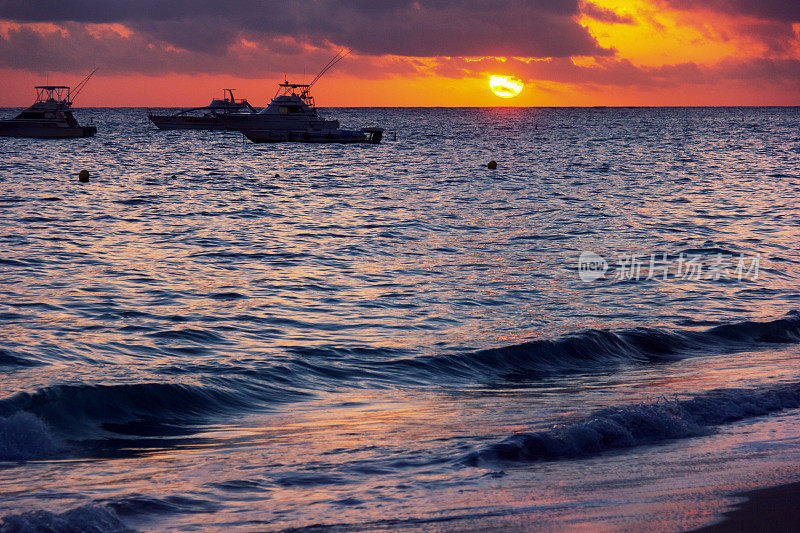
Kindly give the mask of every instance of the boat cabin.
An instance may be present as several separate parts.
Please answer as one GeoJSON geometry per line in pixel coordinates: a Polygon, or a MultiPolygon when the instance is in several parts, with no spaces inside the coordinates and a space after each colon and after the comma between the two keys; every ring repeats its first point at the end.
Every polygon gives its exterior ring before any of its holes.
{"type": "Polygon", "coordinates": [[[284,83],[279,84],[279,92],[272,100],[269,105],[262,110],[259,114],[303,115],[316,118],[318,114],[315,107],[314,97],[310,95],[310,84],[293,84],[285,80],[284,83]]]}
{"type": "Polygon", "coordinates": [[[34,121],[61,122],[70,127],[80,127],[77,121],[74,117],[70,108],[72,103],[70,100],[70,87],[66,86],[35,86],[37,97],[35,103],[17,115],[13,120],[34,121]]]}
{"type": "Polygon", "coordinates": [[[223,99],[214,98],[207,108],[212,111],[217,110],[241,110],[247,112],[255,112],[255,110],[246,99],[236,100],[233,93],[234,89],[223,89],[223,99]]]}

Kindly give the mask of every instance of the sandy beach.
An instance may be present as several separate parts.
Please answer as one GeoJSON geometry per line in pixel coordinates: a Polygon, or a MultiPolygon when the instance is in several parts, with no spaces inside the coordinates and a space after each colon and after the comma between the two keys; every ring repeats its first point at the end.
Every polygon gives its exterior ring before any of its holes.
{"type": "Polygon", "coordinates": [[[789,484],[746,492],[741,494],[746,500],[724,515],[724,520],[718,523],[695,530],[704,533],[730,532],[775,531],[797,531],[800,526],[800,483],[789,484]]]}

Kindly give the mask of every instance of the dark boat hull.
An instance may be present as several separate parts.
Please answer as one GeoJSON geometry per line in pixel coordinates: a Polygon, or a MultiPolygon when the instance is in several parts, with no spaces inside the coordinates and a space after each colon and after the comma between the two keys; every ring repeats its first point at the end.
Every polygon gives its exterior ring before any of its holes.
{"type": "Polygon", "coordinates": [[[255,143],[301,142],[308,143],[338,143],[342,144],[359,143],[377,144],[381,142],[383,130],[379,128],[366,128],[360,131],[339,130],[331,131],[274,130],[242,130],[242,134],[255,143]]]}
{"type": "Polygon", "coordinates": [[[95,126],[62,126],[55,124],[29,124],[12,121],[0,121],[0,136],[10,137],[33,138],[77,138],[94,136],[97,130],[95,126]]]}
{"type": "Polygon", "coordinates": [[[286,115],[255,113],[257,114],[231,114],[220,117],[226,129],[237,131],[300,131],[326,129],[332,129],[338,127],[338,122],[334,121],[329,121],[306,114],[286,115]],[[335,122],[335,126],[327,124],[329,122],[335,122]]]}
{"type": "Polygon", "coordinates": [[[151,122],[160,129],[165,130],[187,129],[200,130],[224,130],[225,127],[222,121],[216,117],[199,117],[185,116],[163,115],[147,115],[151,122]]]}

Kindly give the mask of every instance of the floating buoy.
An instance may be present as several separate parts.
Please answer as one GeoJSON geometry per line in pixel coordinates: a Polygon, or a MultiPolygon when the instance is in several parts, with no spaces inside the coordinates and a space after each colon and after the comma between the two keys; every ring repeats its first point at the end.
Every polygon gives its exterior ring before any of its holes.
{"type": "Polygon", "coordinates": [[[83,171],[82,169],[78,175],[80,183],[81,182],[88,182],[89,180],[90,175],[88,171],[84,169],[83,171]]]}
{"type": "Polygon", "coordinates": [[[496,169],[497,167],[497,162],[493,160],[488,163],[488,169],[496,169]]]}
{"type": "Polygon", "coordinates": [[[277,173],[273,176],[276,178],[280,177],[281,176],[277,173]]]}

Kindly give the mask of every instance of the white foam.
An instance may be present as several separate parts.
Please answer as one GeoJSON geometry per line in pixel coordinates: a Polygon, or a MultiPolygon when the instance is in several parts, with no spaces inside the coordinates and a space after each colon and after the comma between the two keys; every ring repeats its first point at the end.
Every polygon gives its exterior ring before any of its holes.
{"type": "Polygon", "coordinates": [[[759,416],[780,410],[800,407],[800,383],[791,383],[764,389],[745,389],[713,390],[690,399],[679,401],[660,401],[649,404],[632,405],[598,411],[581,422],[534,433],[519,433],[476,453],[469,454],[466,459],[469,465],[485,460],[516,461],[531,461],[580,457],[600,453],[608,449],[628,448],[669,439],[692,437],[711,431],[713,427],[747,418],[759,416]]]}

